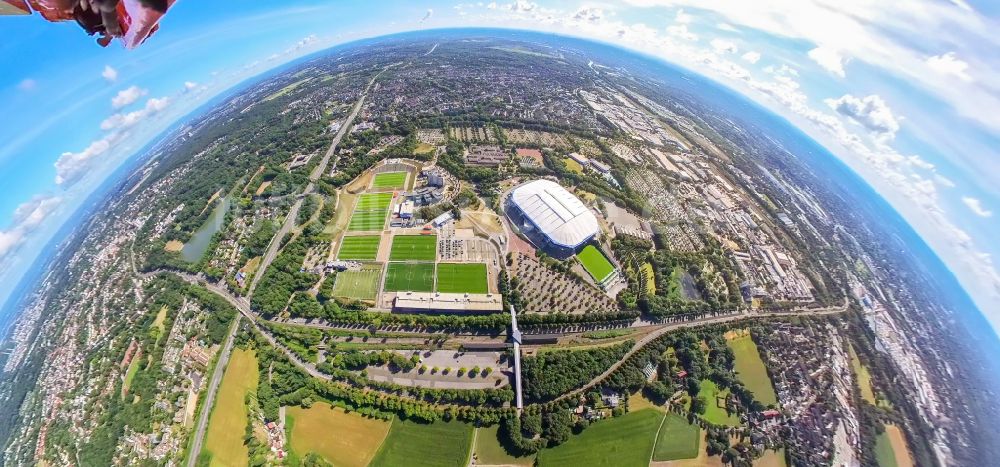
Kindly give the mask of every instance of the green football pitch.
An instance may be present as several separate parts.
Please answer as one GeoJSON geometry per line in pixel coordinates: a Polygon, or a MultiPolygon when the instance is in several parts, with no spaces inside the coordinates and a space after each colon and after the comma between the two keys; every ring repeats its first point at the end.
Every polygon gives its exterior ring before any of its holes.
{"type": "Polygon", "coordinates": [[[392,193],[367,193],[360,196],[354,209],[356,211],[354,212],[372,210],[384,210],[388,208],[391,203],[392,197],[392,193]]]}
{"type": "Polygon", "coordinates": [[[381,274],[381,264],[365,264],[360,271],[346,271],[338,273],[334,285],[333,296],[367,300],[373,300],[376,296],[381,274]]]}
{"type": "Polygon", "coordinates": [[[487,275],[486,265],[481,263],[439,263],[437,269],[437,292],[448,293],[471,293],[482,294],[488,292],[487,275]]]}
{"type": "Polygon", "coordinates": [[[374,231],[381,230],[384,226],[386,214],[386,210],[367,210],[365,211],[355,211],[348,226],[348,231],[374,231]]]}
{"type": "Polygon", "coordinates": [[[577,257],[587,271],[596,281],[600,282],[609,276],[613,272],[614,267],[602,253],[597,248],[592,245],[588,245],[581,250],[577,257]]]}
{"type": "Polygon", "coordinates": [[[380,241],[380,236],[374,235],[364,235],[360,236],[345,236],[342,241],[340,249],[338,253],[338,258],[342,260],[372,260],[376,259],[380,241]]]}
{"type": "Polygon", "coordinates": [[[387,172],[385,173],[380,173],[375,175],[372,186],[374,188],[403,188],[406,180],[407,172],[387,172]]]}
{"type": "Polygon", "coordinates": [[[432,235],[398,235],[393,238],[390,254],[390,261],[433,261],[436,257],[436,236],[432,235]]]}
{"type": "Polygon", "coordinates": [[[428,292],[433,291],[434,279],[434,263],[389,263],[386,274],[384,291],[405,291],[428,292]]]}

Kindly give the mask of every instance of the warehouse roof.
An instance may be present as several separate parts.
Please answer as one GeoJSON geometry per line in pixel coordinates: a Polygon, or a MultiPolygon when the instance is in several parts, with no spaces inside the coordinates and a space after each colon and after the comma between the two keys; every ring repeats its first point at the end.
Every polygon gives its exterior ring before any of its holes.
{"type": "Polygon", "coordinates": [[[547,180],[536,180],[518,186],[512,191],[511,199],[542,233],[554,243],[571,248],[578,246],[598,233],[600,228],[596,217],[579,199],[557,183],[547,180]]]}

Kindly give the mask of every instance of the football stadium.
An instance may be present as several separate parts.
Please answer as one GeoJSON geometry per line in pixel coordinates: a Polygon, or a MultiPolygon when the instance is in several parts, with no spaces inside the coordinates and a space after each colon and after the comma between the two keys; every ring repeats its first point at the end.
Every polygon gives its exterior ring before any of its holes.
{"type": "Polygon", "coordinates": [[[565,259],[573,254],[601,231],[596,217],[579,199],[557,183],[547,180],[534,180],[515,187],[508,197],[505,210],[512,223],[537,247],[553,257],[565,259]]]}

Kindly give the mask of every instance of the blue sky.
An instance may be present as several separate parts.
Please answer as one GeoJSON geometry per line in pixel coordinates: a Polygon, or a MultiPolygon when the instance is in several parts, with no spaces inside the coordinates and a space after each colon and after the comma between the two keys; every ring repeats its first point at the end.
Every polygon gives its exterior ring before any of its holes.
{"type": "Polygon", "coordinates": [[[414,29],[474,26],[509,27],[553,32],[609,42],[650,54],[706,75],[742,93],[792,121],[823,144],[872,184],[914,227],[951,268],[996,328],[1000,323],[1000,274],[996,263],[1000,250],[1000,77],[1000,10],[996,4],[955,0],[912,0],[902,10],[893,2],[850,0],[764,0],[746,3],[726,0],[628,0],[623,2],[529,1],[507,2],[178,2],[161,23],[161,29],[138,50],[126,51],[116,44],[101,49],[74,24],[50,24],[36,18],[0,17],[5,39],[0,46],[0,102],[5,111],[0,129],[0,172],[5,190],[0,200],[0,302],[62,223],[110,172],[156,135],[208,99],[244,79],[301,56],[345,41],[414,29]]]}

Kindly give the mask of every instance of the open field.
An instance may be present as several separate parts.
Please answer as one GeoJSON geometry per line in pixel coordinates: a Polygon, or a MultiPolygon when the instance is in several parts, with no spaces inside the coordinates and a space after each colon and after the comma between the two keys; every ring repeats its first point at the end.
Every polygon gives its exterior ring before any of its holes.
{"type": "Polygon", "coordinates": [[[406,172],[385,172],[376,174],[372,184],[372,188],[403,188],[406,180],[407,174],[406,172]]]}
{"type": "Polygon", "coordinates": [[[729,414],[725,407],[725,400],[729,394],[729,390],[720,390],[714,382],[704,378],[701,382],[701,388],[699,393],[699,397],[704,397],[706,402],[706,411],[701,417],[705,420],[716,425],[735,426],[739,424],[739,418],[732,414],[729,414]]]}
{"type": "Polygon", "coordinates": [[[475,441],[473,453],[475,464],[480,465],[493,465],[532,466],[534,462],[534,456],[515,457],[509,454],[500,443],[498,436],[499,423],[488,427],[478,428],[475,435],[475,441]]]}
{"type": "Polygon", "coordinates": [[[377,293],[381,275],[381,264],[373,263],[371,264],[365,264],[360,271],[346,271],[338,273],[335,281],[333,292],[334,296],[366,300],[373,300],[377,293]]]}
{"type": "Polygon", "coordinates": [[[123,400],[128,393],[132,382],[134,379],[139,367],[139,363],[143,356],[141,350],[137,350],[136,353],[131,360],[125,374],[123,384],[121,390],[121,397],[123,400]]]}
{"type": "Polygon", "coordinates": [[[247,408],[244,402],[247,392],[256,392],[258,376],[258,366],[256,356],[252,351],[243,349],[234,349],[220,385],[214,406],[211,412],[203,450],[211,454],[211,465],[243,466],[249,464],[248,451],[243,441],[248,418],[247,408]]]}
{"type": "Polygon", "coordinates": [[[434,281],[434,263],[389,263],[386,274],[385,284],[384,287],[385,291],[408,291],[429,292],[433,291],[434,281]]]}
{"type": "Polygon", "coordinates": [[[468,462],[473,435],[473,425],[453,421],[448,423],[440,421],[430,424],[422,424],[410,421],[397,420],[393,421],[389,434],[371,463],[372,466],[384,466],[388,467],[405,466],[409,467],[430,466],[440,467],[447,466],[465,466],[468,462]]]}
{"type": "Polygon", "coordinates": [[[863,400],[871,404],[876,405],[876,399],[871,383],[871,376],[867,368],[862,363],[853,348],[854,347],[849,345],[849,352],[851,360],[851,364],[854,372],[857,378],[860,391],[863,400]]]}
{"type": "Polygon", "coordinates": [[[592,245],[586,245],[576,256],[590,275],[598,282],[602,281],[610,275],[613,271],[614,267],[602,253],[597,248],[592,245]]]}
{"type": "Polygon", "coordinates": [[[389,206],[393,197],[392,193],[368,193],[360,195],[360,196],[354,209],[355,212],[373,210],[386,210],[389,206]]]}
{"type": "Polygon", "coordinates": [[[583,166],[576,161],[567,157],[563,159],[567,167],[567,169],[578,174],[583,174],[584,170],[583,171],[583,166]]]}
{"type": "Polygon", "coordinates": [[[777,398],[758,349],[751,336],[748,333],[732,339],[727,339],[727,344],[733,351],[735,357],[734,368],[741,382],[753,393],[755,398],[764,405],[777,404],[777,398]]]}
{"type": "Polygon", "coordinates": [[[698,456],[700,444],[700,426],[689,424],[685,418],[675,413],[668,413],[659,430],[653,456],[653,461],[662,461],[694,458],[698,456]]]}
{"type": "Polygon", "coordinates": [[[361,467],[369,464],[390,430],[390,422],[366,417],[354,412],[347,412],[323,402],[317,402],[307,410],[297,406],[287,408],[286,421],[290,434],[289,441],[291,449],[301,458],[313,451],[337,466],[361,467]]]}
{"type": "Polygon", "coordinates": [[[157,328],[161,331],[165,330],[164,329],[164,323],[167,316],[168,307],[164,304],[158,311],[156,316],[151,326],[157,328]]]}
{"type": "Polygon", "coordinates": [[[340,248],[338,252],[338,259],[345,260],[349,260],[370,261],[376,258],[381,237],[377,235],[365,235],[361,236],[347,236],[343,237],[340,248]]]}
{"type": "Polygon", "coordinates": [[[177,240],[173,240],[166,242],[163,250],[170,252],[178,252],[182,250],[184,245],[183,243],[177,240]]]}
{"type": "Polygon", "coordinates": [[[374,231],[381,230],[385,222],[386,212],[383,208],[382,210],[373,210],[355,211],[352,216],[348,228],[349,231],[374,231]]]}
{"type": "Polygon", "coordinates": [[[444,293],[470,293],[483,294],[488,292],[487,274],[486,265],[481,263],[440,263],[437,267],[437,291],[444,293]]]}
{"type": "Polygon", "coordinates": [[[597,422],[589,427],[580,434],[572,437],[564,443],[553,448],[540,451],[538,455],[539,465],[544,467],[555,466],[565,466],[569,467],[584,466],[647,466],[654,447],[655,434],[664,414],[656,410],[646,409],[628,413],[623,416],[597,422]]]}
{"type": "Polygon", "coordinates": [[[264,101],[269,101],[276,98],[288,93],[292,91],[302,84],[311,80],[313,78],[309,77],[297,81],[292,83],[273,93],[265,98],[264,101]]]}
{"type": "Polygon", "coordinates": [[[436,257],[437,236],[433,235],[398,235],[393,238],[390,254],[390,261],[434,261],[436,257]]]}
{"type": "Polygon", "coordinates": [[[909,453],[904,435],[898,426],[887,424],[883,433],[877,436],[876,440],[875,449],[876,459],[880,467],[912,467],[914,463],[909,453]]]}
{"type": "Polygon", "coordinates": [[[646,280],[646,290],[648,294],[653,295],[656,293],[655,273],[651,264],[647,262],[642,264],[641,270],[646,280]]]}
{"type": "Polygon", "coordinates": [[[436,148],[432,145],[424,142],[419,142],[414,150],[414,154],[420,155],[421,154],[428,154],[434,152],[436,148]]]}

